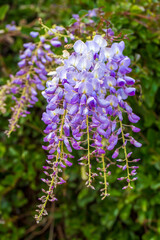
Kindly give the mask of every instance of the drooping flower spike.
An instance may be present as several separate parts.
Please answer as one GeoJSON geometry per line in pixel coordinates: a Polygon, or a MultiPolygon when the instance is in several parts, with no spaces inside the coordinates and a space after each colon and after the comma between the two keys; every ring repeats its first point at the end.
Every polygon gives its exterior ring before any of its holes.
{"type": "Polygon", "coordinates": [[[39,32],[34,31],[30,32],[30,37],[39,39],[35,43],[31,42],[25,43],[23,45],[25,50],[21,52],[19,58],[21,59],[18,63],[19,70],[15,76],[11,76],[11,80],[5,85],[1,88],[0,92],[1,100],[0,99],[1,105],[0,109],[3,114],[5,111],[5,102],[7,94],[12,95],[12,99],[15,103],[13,107],[11,108],[12,112],[12,116],[9,122],[9,129],[5,132],[8,136],[14,131],[16,130],[16,127],[19,127],[18,122],[20,117],[24,117],[31,112],[27,109],[34,106],[34,105],[38,100],[37,95],[37,91],[40,90],[40,91],[44,90],[44,83],[47,79],[47,73],[50,69],[51,63],[59,64],[62,62],[57,55],[52,51],[61,46],[61,42],[57,40],[56,36],[57,32],[61,31],[64,29],[57,30],[56,26],[53,33],[47,32],[39,37],[39,32]]]}
{"type": "MultiPolygon", "coordinates": [[[[109,195],[108,190],[109,181],[108,180],[111,173],[109,169],[111,164],[115,164],[124,172],[124,176],[117,179],[126,181],[126,185],[122,189],[132,188],[131,182],[137,179],[135,177],[137,166],[133,165],[140,159],[129,160],[132,153],[127,153],[127,145],[130,141],[136,148],[142,145],[134,139],[129,133],[125,133],[125,124],[123,124],[123,115],[127,113],[128,119],[131,123],[138,123],[139,117],[133,113],[132,109],[126,101],[128,97],[135,95],[135,89],[133,85],[135,80],[128,76],[131,71],[129,58],[123,55],[123,51],[125,46],[124,42],[114,43],[108,46],[107,38],[100,35],[95,35],[93,39],[85,42],[77,40],[73,46],[74,50],[64,61],[62,66],[58,67],[54,73],[52,80],[48,81],[46,89],[43,94],[47,101],[46,111],[43,115],[42,119],[47,125],[45,132],[47,135],[44,139],[45,142],[49,142],[49,146],[43,146],[44,149],[49,151],[47,162],[49,165],[43,167],[49,171],[44,173],[50,178],[43,181],[50,187],[48,191],[43,190],[46,194],[39,199],[43,202],[39,205],[38,214],[36,217],[38,223],[43,215],[47,214],[45,208],[48,200],[53,201],[57,200],[54,194],[54,191],[58,184],[66,183],[62,176],[62,169],[72,165],[69,158],[74,158],[71,154],[72,149],[80,150],[84,151],[84,155],[78,160],[78,163],[85,166],[87,179],[86,183],[87,187],[94,189],[94,180],[98,175],[102,177],[103,181],[99,181],[102,185],[101,192],[102,199],[109,195]],[[124,151],[124,159],[113,160],[118,157],[120,151],[124,151]],[[106,157],[106,152],[114,150],[111,160],[106,157]],[[92,169],[98,163],[97,173],[94,173],[92,169]],[[120,148],[115,146],[120,142],[120,148]]],[[[140,129],[132,125],[130,127],[133,132],[138,132],[140,129]]]]}

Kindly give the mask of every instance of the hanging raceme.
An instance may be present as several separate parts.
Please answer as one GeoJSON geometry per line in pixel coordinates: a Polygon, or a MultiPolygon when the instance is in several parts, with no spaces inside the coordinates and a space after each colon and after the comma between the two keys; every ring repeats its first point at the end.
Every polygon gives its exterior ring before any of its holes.
{"type": "MultiPolygon", "coordinates": [[[[95,35],[92,40],[87,41],[77,40],[73,47],[74,51],[69,54],[67,59],[64,59],[63,64],[53,72],[53,79],[47,82],[47,87],[43,94],[47,101],[46,111],[43,115],[42,119],[47,125],[45,132],[47,135],[43,140],[49,142],[48,146],[44,147],[49,153],[47,162],[54,167],[49,167],[51,180],[44,180],[49,186],[49,191],[45,191],[46,195],[41,198],[42,203],[39,207],[36,217],[38,223],[42,216],[46,214],[45,207],[47,202],[50,198],[50,196],[54,196],[52,189],[54,190],[58,184],[62,184],[66,181],[57,175],[62,172],[62,168],[73,165],[67,159],[74,157],[67,152],[72,152],[72,148],[77,150],[81,150],[85,153],[78,161],[80,165],[85,166],[87,178],[86,185],[94,190],[94,180],[99,174],[103,179],[101,193],[102,199],[109,195],[108,190],[108,178],[111,173],[109,170],[110,165],[116,163],[105,157],[108,151],[113,150],[118,143],[123,143],[115,151],[112,156],[112,159],[117,158],[120,150],[124,150],[124,159],[117,159],[118,164],[116,165],[124,171],[124,176],[117,179],[126,181],[127,184],[122,189],[132,188],[131,182],[137,179],[132,177],[136,174],[136,167],[133,163],[140,159],[128,160],[132,153],[127,153],[127,145],[129,142],[137,147],[142,146],[135,139],[125,132],[125,126],[123,123],[123,115],[126,113],[130,122],[135,123],[139,121],[139,117],[133,113],[131,108],[126,101],[128,97],[135,95],[135,89],[133,86],[135,80],[127,75],[131,72],[129,57],[123,55],[123,51],[125,46],[123,41],[108,46],[107,36],[95,35]],[[102,164],[97,169],[98,173],[93,173],[92,168],[97,162],[102,164]]],[[[135,126],[131,126],[132,131],[140,131],[135,126]]],[[[54,197],[51,197],[52,201],[58,200],[54,197]]]]}

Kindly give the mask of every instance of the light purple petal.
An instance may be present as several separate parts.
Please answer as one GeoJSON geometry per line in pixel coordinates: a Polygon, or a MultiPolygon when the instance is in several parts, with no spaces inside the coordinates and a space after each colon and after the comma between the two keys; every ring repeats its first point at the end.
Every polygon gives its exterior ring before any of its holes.
{"type": "Polygon", "coordinates": [[[87,51],[87,47],[85,43],[83,41],[79,40],[77,40],[74,45],[73,47],[76,53],[83,54],[87,51]]]}
{"type": "Polygon", "coordinates": [[[106,47],[107,45],[107,41],[100,35],[96,35],[93,40],[94,41],[101,47],[106,47]]]}
{"type": "Polygon", "coordinates": [[[34,38],[35,38],[40,34],[37,32],[32,31],[31,33],[30,31],[30,36],[34,38]]]}

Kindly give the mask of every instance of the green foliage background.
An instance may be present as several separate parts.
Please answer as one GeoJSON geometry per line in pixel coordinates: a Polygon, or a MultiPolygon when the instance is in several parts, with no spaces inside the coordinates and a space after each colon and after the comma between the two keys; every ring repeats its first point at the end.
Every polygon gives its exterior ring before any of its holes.
{"type": "Polygon", "coordinates": [[[128,34],[129,40],[125,40],[126,46],[125,54],[130,56],[132,63],[132,76],[138,80],[142,87],[138,86],[137,95],[131,103],[135,113],[141,116],[139,126],[143,131],[136,138],[143,144],[142,148],[135,151],[135,156],[142,158],[138,172],[138,179],[132,192],[121,191],[122,185],[114,182],[120,172],[114,169],[110,179],[110,190],[111,196],[103,201],[100,200],[98,189],[94,191],[86,189],[82,180],[79,166],[70,168],[66,173],[66,179],[68,176],[68,183],[57,191],[59,201],[54,205],[48,205],[49,216],[38,225],[33,218],[38,198],[41,194],[41,189],[45,185],[39,180],[43,175],[42,167],[45,161],[45,152],[41,149],[44,125],[41,121],[41,116],[46,103],[39,93],[40,100],[27,119],[21,119],[21,128],[8,139],[4,134],[10,114],[9,107],[7,112],[0,120],[1,135],[0,150],[0,177],[1,181],[0,188],[0,240],[7,240],[39,240],[50,239],[64,240],[160,240],[160,123],[160,66],[159,62],[160,52],[159,45],[160,41],[159,16],[159,5],[158,0],[141,0],[137,1],[113,0],[108,1],[102,0],[93,1],[81,0],[61,0],[57,1],[47,0],[27,0],[5,1],[0,0],[0,14],[1,30],[8,23],[14,20],[21,30],[11,36],[6,32],[0,35],[0,64],[1,70],[0,85],[5,84],[10,73],[15,73],[17,69],[18,53],[23,43],[29,40],[29,33],[32,28],[38,27],[38,17],[41,17],[46,24],[67,24],[73,13],[78,13],[82,8],[87,10],[102,6],[106,14],[107,19],[111,21],[114,31],[128,34]]]}

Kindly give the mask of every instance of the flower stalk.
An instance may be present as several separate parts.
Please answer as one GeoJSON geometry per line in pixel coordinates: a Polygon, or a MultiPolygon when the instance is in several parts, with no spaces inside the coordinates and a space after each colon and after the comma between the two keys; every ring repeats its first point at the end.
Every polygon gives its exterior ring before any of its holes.
{"type": "Polygon", "coordinates": [[[89,178],[88,179],[88,183],[87,187],[91,187],[92,180],[91,179],[91,169],[90,154],[90,141],[89,126],[89,122],[88,118],[89,119],[87,114],[86,118],[87,130],[87,137],[88,151],[88,172],[89,170],[88,174],[89,178]]]}
{"type": "MultiPolygon", "coordinates": [[[[36,216],[36,220],[38,224],[41,219],[45,210],[46,206],[47,203],[49,199],[51,194],[53,191],[53,187],[57,188],[56,187],[55,180],[57,181],[57,176],[58,172],[57,169],[54,169],[55,173],[56,171],[56,176],[53,175],[51,181],[49,188],[49,190],[44,202],[42,206],[41,205],[41,210],[38,216],[36,216]]],[[[60,148],[61,152],[61,157],[63,154],[63,141],[61,141],[61,139],[63,135],[63,129],[64,123],[66,112],[66,110],[65,110],[63,115],[62,118],[61,128],[60,133],[58,145],[57,149],[60,148]]],[[[57,163],[59,158],[59,152],[57,151],[55,163],[57,163]]]]}
{"type": "Polygon", "coordinates": [[[106,171],[105,162],[104,156],[106,155],[102,154],[102,161],[103,167],[103,171],[104,185],[104,197],[103,195],[102,200],[108,195],[107,190],[107,175],[106,171]]]}
{"type": "Polygon", "coordinates": [[[122,137],[123,145],[122,147],[124,150],[125,159],[127,172],[127,177],[128,187],[131,187],[130,180],[130,176],[129,167],[127,153],[125,140],[123,128],[122,122],[120,120],[120,125],[122,137]]]}

